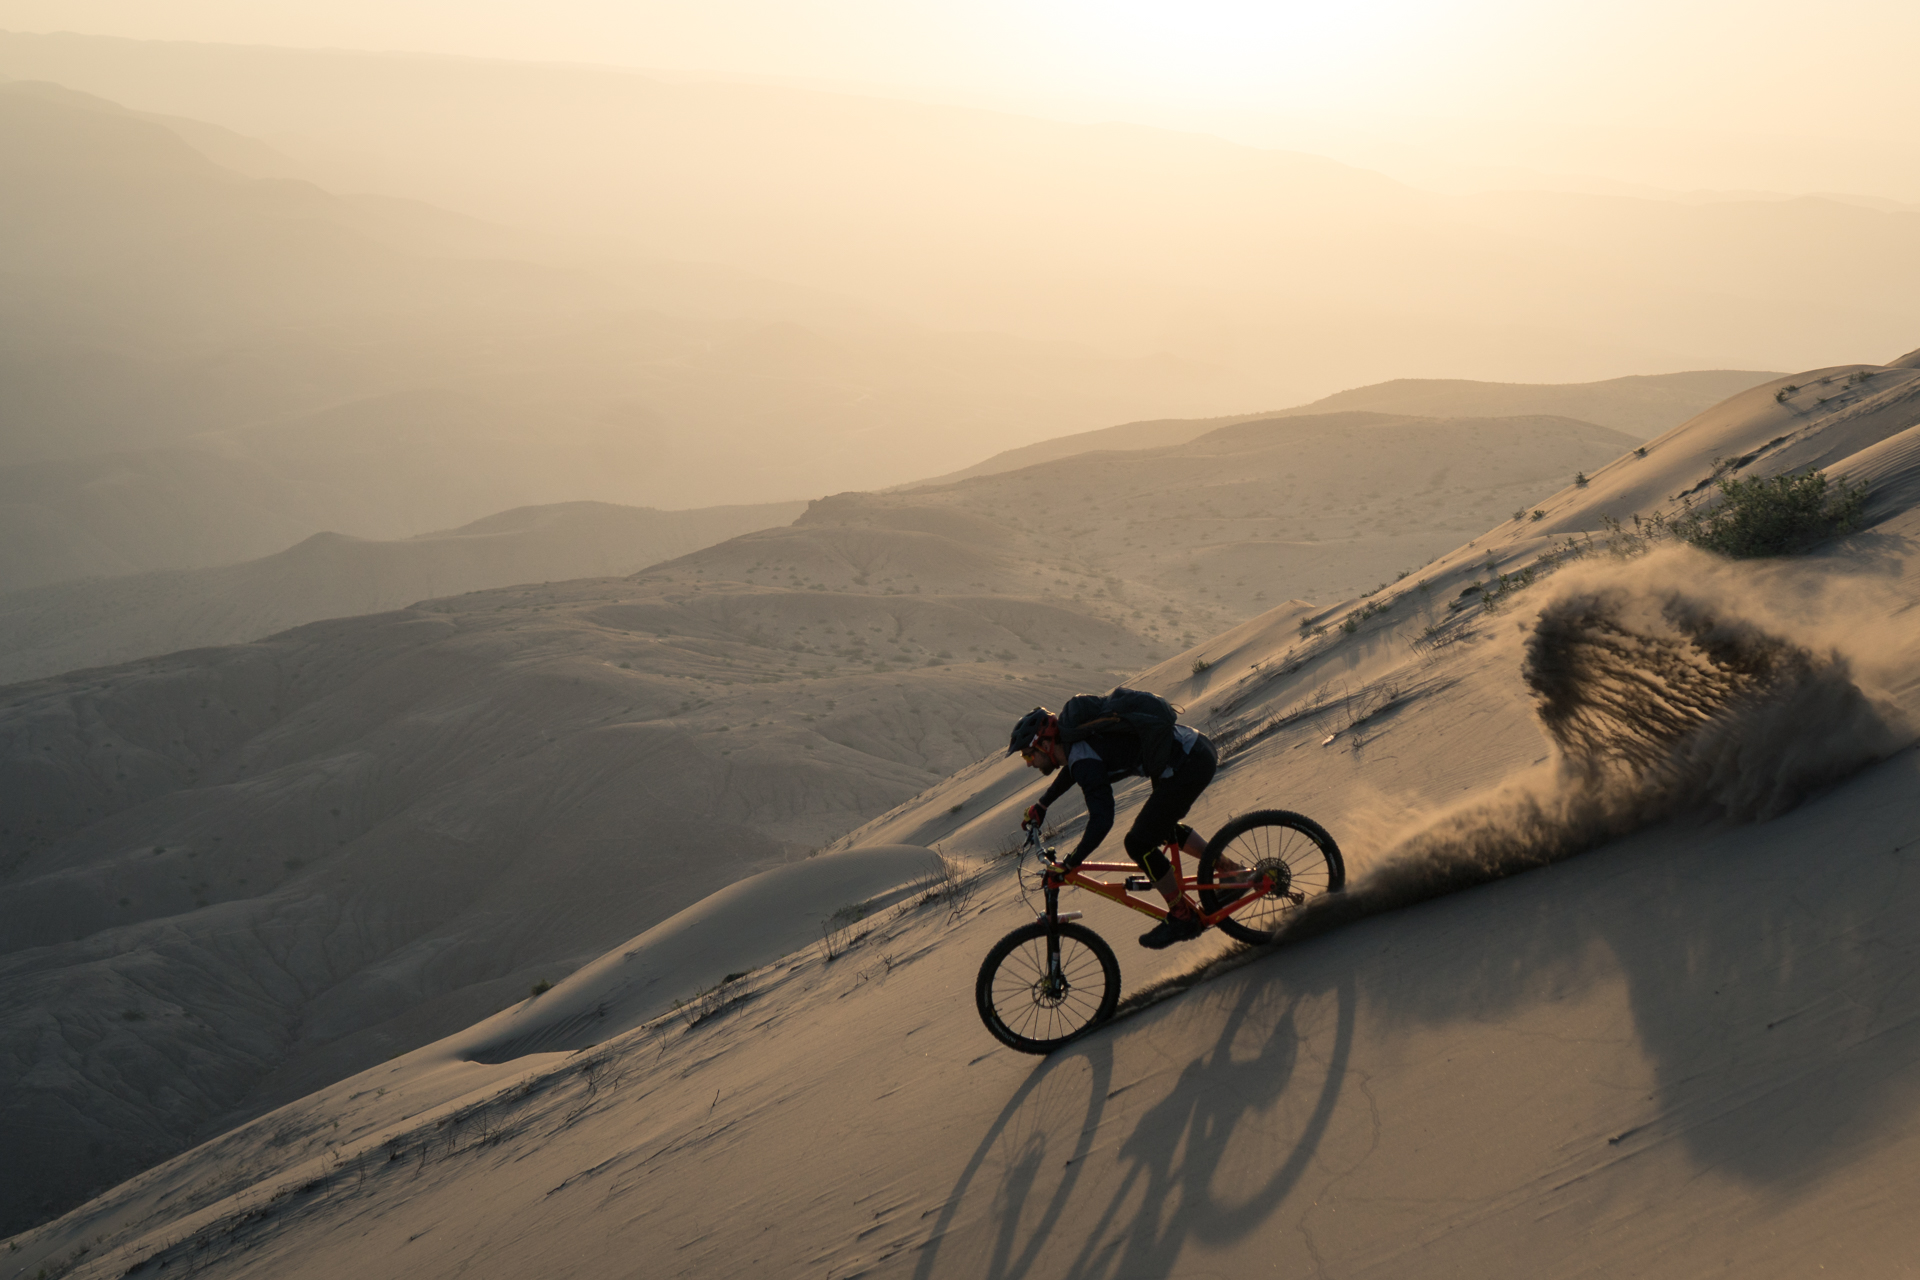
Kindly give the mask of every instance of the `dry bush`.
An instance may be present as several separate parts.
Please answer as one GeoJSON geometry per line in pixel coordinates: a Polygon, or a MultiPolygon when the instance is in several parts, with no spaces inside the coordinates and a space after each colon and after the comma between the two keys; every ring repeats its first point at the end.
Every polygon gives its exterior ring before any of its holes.
{"type": "Polygon", "coordinates": [[[871,909],[870,902],[843,905],[829,915],[822,923],[821,927],[825,958],[830,962],[837,959],[866,937],[872,930],[866,923],[871,909]]]}

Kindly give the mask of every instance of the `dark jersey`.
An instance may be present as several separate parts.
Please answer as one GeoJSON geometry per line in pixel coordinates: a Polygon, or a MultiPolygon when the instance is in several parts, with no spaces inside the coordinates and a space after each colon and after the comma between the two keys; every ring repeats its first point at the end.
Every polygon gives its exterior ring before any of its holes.
{"type": "MultiPolygon", "coordinates": [[[[1145,775],[1140,763],[1140,739],[1131,733],[1097,734],[1070,747],[1067,766],[1053,780],[1039,802],[1049,807],[1074,784],[1081,788],[1088,818],[1086,827],[1070,858],[1077,862],[1088,857],[1112,829],[1115,813],[1113,782],[1129,777],[1145,775]]],[[[1176,759],[1160,776],[1170,776],[1192,748],[1198,734],[1182,724],[1175,727],[1176,759]]]]}

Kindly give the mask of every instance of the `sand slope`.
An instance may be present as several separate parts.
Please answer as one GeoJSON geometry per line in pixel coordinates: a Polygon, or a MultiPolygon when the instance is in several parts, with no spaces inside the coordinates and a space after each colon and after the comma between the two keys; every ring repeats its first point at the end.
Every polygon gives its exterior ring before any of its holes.
{"type": "Polygon", "coordinates": [[[1090,453],[1047,464],[897,492],[822,500],[834,518],[896,528],[913,508],[953,509],[1026,531],[1044,562],[1028,570],[1046,590],[1184,646],[1287,598],[1342,599],[1417,568],[1497,519],[1632,449],[1636,438],[1590,423],[1549,416],[1441,418],[1353,411],[1258,420],[1219,427],[1177,446],[1090,453]]]}
{"type": "Polygon", "coordinates": [[[148,655],[252,640],[317,619],[381,612],[427,598],[505,585],[623,574],[759,527],[787,523],[804,509],[804,503],[662,511],[585,502],[509,510],[454,530],[385,542],[323,532],[264,559],[219,568],[162,572],[51,585],[0,595],[0,684],[148,655]]]}
{"type": "Polygon", "coordinates": [[[1128,423],[1014,448],[929,483],[952,481],[1021,468],[1096,450],[1157,448],[1178,444],[1222,427],[1269,418],[1355,410],[1442,417],[1493,417],[1539,415],[1575,418],[1643,438],[1654,435],[1737,392],[1779,375],[1746,371],[1718,370],[1617,378],[1585,384],[1507,384],[1454,379],[1401,379],[1343,391],[1291,409],[1200,419],[1167,419],[1128,423]]]}
{"type": "Polygon", "coordinates": [[[821,499],[790,527],[760,530],[620,579],[531,586],[431,601],[394,614],[321,623],[244,647],[188,653],[17,687],[0,718],[7,740],[0,794],[19,820],[5,834],[12,861],[0,918],[14,1018],[0,1029],[21,1063],[6,1122],[63,1164],[11,1195],[75,1194],[144,1165],[193,1138],[460,1026],[711,890],[712,881],[825,843],[995,745],[1012,713],[1116,680],[1302,589],[1346,589],[1420,563],[1498,508],[1616,455],[1627,439],[1569,419],[1434,419],[1346,414],[1237,425],[1173,451],[1117,453],[907,493],[821,499]],[[124,1035],[139,1072],[87,1052],[85,1039],[104,1025],[124,1035]],[[136,986],[199,1018],[144,1016],[136,986]],[[293,975],[262,998],[247,975],[262,963],[293,975]],[[188,1045],[211,1061],[187,1086],[151,1087],[184,1076],[188,1045]],[[1371,476],[1367,493],[1343,494],[1358,472],[1371,476]]]}
{"type": "MultiPolygon", "coordinates": [[[[836,960],[818,943],[737,979],[695,1012],[632,1028],[590,1049],[483,1061],[469,1032],[338,1083],[165,1164],[16,1242],[18,1265],[105,1276],[165,1261],[227,1274],[625,1273],[644,1255],[664,1274],[1179,1275],[1274,1267],[1351,1274],[1804,1273],[1820,1265],[1873,1275],[1903,1266],[1914,1241],[1898,1186],[1920,1140],[1920,1099],[1906,1083],[1913,1024],[1910,717],[1920,709],[1920,651],[1899,618],[1920,596],[1902,550],[1920,531],[1913,509],[1878,508],[1870,528],[1799,561],[1727,566],[1672,548],[1630,561],[1567,553],[1566,536],[1664,506],[1730,456],[1757,475],[1813,457],[1908,485],[1883,448],[1920,419],[1920,373],[1856,365],[1792,380],[1824,389],[1870,373],[1811,409],[1759,387],[1542,505],[1550,515],[1460,548],[1401,585],[1316,616],[1332,626],[1303,635],[1295,607],[1214,638],[1215,668],[1192,676],[1182,654],[1147,674],[1232,750],[1195,821],[1280,802],[1325,818],[1346,845],[1356,877],[1316,937],[1259,957],[1043,1062],[1008,1054],[980,1030],[965,995],[990,940],[1026,917],[1003,842],[1035,785],[1014,763],[984,760],[849,836],[841,847],[938,844],[980,866],[971,894],[918,892],[873,915],[871,931],[836,960]],[[1698,736],[1654,772],[1608,767],[1605,792],[1587,792],[1614,836],[1554,816],[1591,785],[1538,722],[1518,673],[1534,615],[1585,601],[1644,642],[1621,676],[1658,657],[1659,609],[1710,603],[1731,638],[1746,626],[1806,647],[1827,701],[1797,704],[1792,680],[1750,702],[1721,703],[1733,737],[1698,736]],[[1607,847],[1473,892],[1446,892],[1584,841],[1607,847]],[[1759,824],[1739,816],[1739,799],[1764,779],[1798,806],[1759,824]],[[1535,570],[1531,584],[1494,597],[1486,553],[1500,571],[1535,570]]],[[[573,1023],[583,1002],[615,999],[628,967],[614,957],[514,1011],[515,1034],[573,1023]]],[[[1121,946],[1128,988],[1220,952],[1211,940],[1158,961],[1121,946]]],[[[1139,926],[1118,908],[1077,903],[1117,943],[1139,926]]],[[[678,969],[692,996],[723,976],[678,969]]],[[[820,907],[799,891],[791,929],[820,907]]]]}
{"type": "MultiPolygon", "coordinates": [[[[232,1115],[252,1113],[469,1022],[744,873],[796,857],[911,796],[996,744],[1017,712],[1143,664],[1155,650],[1117,625],[1030,597],[865,594],[705,581],[671,568],[641,579],[597,579],[474,593],[386,614],[316,623],[250,645],[195,651],[9,688],[0,720],[0,810],[7,814],[0,1037],[13,1064],[3,1109],[10,1145],[42,1151],[42,1161],[11,1165],[5,1199],[14,1215],[147,1163],[232,1115]],[[121,1045],[97,1051],[103,1029],[121,1045]]],[[[952,539],[936,539],[906,564],[923,572],[973,552],[952,539]]]]}

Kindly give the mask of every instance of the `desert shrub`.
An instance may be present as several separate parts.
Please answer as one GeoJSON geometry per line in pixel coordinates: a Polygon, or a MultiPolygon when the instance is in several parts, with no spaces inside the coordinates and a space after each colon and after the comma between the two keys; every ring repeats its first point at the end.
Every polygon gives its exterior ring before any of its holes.
{"type": "Polygon", "coordinates": [[[552,989],[552,984],[547,980],[543,978],[530,987],[530,996],[537,997],[552,989]]]}
{"type": "Polygon", "coordinates": [[[1798,553],[1829,537],[1850,531],[1857,522],[1866,498],[1865,486],[1832,481],[1821,471],[1808,471],[1803,474],[1716,480],[1720,500],[1703,510],[1690,510],[1668,522],[1671,533],[1696,546],[1733,558],[1754,558],[1798,553]]]}
{"type": "Polygon", "coordinates": [[[1191,672],[1195,677],[1212,668],[1213,663],[1202,658],[1196,658],[1191,665],[1191,672]]]}
{"type": "Polygon", "coordinates": [[[830,961],[835,960],[866,936],[868,930],[861,927],[870,913],[870,903],[863,902],[845,905],[837,909],[824,920],[821,927],[826,959],[830,961]]]}

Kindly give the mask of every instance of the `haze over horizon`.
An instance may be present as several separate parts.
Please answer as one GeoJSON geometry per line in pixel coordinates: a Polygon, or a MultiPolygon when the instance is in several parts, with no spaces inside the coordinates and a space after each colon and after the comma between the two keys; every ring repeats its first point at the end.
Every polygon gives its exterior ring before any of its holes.
{"type": "Polygon", "coordinates": [[[1920,158],[1905,143],[1905,124],[1920,113],[1920,92],[1901,59],[1920,34],[1920,13],[1887,0],[1848,0],[1809,24],[1784,5],[1582,3],[1544,8],[1505,0],[1337,5],[1141,1],[1093,6],[1084,0],[975,4],[829,0],[798,6],[759,1],[467,5],[454,12],[434,1],[252,4],[207,0],[156,7],[127,0],[4,0],[0,30],[609,66],[696,79],[787,84],[1087,122],[1109,120],[1210,133],[1248,144],[1321,154],[1444,190],[1520,187],[1809,194],[1829,191],[1920,204],[1920,158]]]}
{"type": "MultiPolygon", "coordinates": [[[[576,1275],[1160,1279],[1236,1272],[1490,1276],[1891,1273],[1917,1234],[1898,1190],[1920,1166],[1920,865],[1911,857],[1920,771],[1920,287],[1919,10],[1850,0],[1813,15],[1778,4],[1168,0],[553,0],[0,0],[0,1152],[0,1280],[576,1275]],[[1172,703],[1182,764],[1118,783],[1120,816],[1215,751],[1191,810],[1204,929],[1169,951],[1131,945],[1158,900],[1039,896],[1019,830],[1042,784],[1004,744],[1016,716],[1120,684],[1172,703]]],[[[1102,807],[1062,794],[1041,838],[1066,845],[1102,807]]]]}

